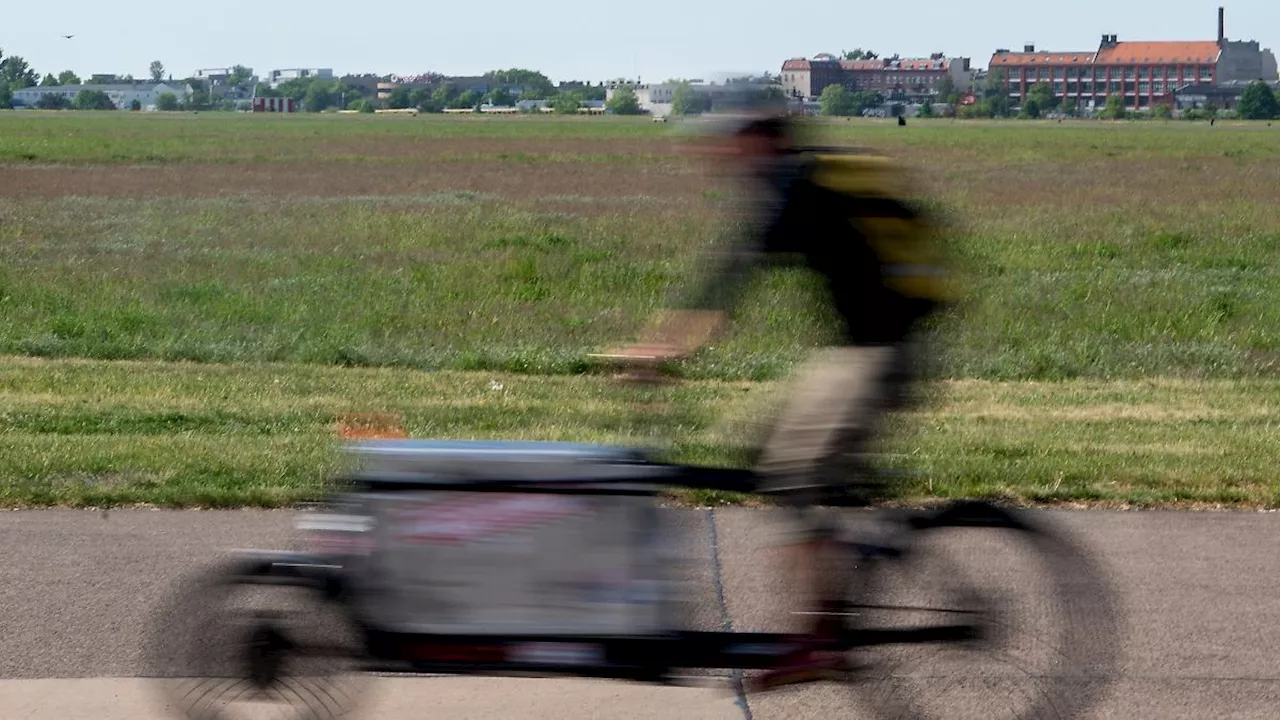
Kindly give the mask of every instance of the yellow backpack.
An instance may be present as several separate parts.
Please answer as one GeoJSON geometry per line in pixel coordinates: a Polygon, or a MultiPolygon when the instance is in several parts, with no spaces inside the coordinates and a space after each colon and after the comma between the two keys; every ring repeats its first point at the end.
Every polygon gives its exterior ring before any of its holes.
{"type": "MultiPolygon", "coordinates": [[[[849,220],[868,241],[884,264],[886,286],[906,297],[945,303],[954,299],[946,260],[936,241],[937,229],[929,219],[914,209],[907,213],[883,213],[851,214],[849,220]]],[[[859,153],[855,151],[824,148],[808,152],[815,161],[809,180],[817,185],[856,201],[867,201],[868,206],[887,203],[889,207],[905,208],[909,192],[906,175],[890,158],[859,153]]]]}

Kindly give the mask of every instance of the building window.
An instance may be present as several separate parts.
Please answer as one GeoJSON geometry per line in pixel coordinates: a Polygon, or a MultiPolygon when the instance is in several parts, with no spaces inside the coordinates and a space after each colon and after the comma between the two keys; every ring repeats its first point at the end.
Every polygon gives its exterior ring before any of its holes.
{"type": "Polygon", "coordinates": [[[1123,72],[1123,78],[1126,80],[1130,80],[1134,79],[1135,75],[1135,68],[1131,67],[1126,67],[1123,72]]]}
{"type": "Polygon", "coordinates": [[[1053,82],[1053,91],[1055,95],[1063,95],[1065,91],[1065,87],[1063,82],[1053,82]]]}
{"type": "Polygon", "coordinates": [[[1178,75],[1178,68],[1175,66],[1167,66],[1165,69],[1165,77],[1168,79],[1176,79],[1178,75]]]}
{"type": "Polygon", "coordinates": [[[1109,92],[1112,94],[1118,94],[1121,90],[1121,84],[1119,80],[1112,80],[1109,84],[1109,92]]]}
{"type": "Polygon", "coordinates": [[[1039,80],[1046,80],[1050,79],[1049,76],[1049,70],[1046,68],[1040,68],[1038,74],[1039,80]]]}
{"type": "Polygon", "coordinates": [[[1161,94],[1165,92],[1165,82],[1158,80],[1152,83],[1153,91],[1158,94],[1161,94]]]}
{"type": "Polygon", "coordinates": [[[1150,78],[1150,71],[1147,67],[1143,67],[1138,69],[1138,79],[1145,80],[1150,78]]]}
{"type": "Polygon", "coordinates": [[[1053,71],[1053,78],[1059,80],[1064,78],[1064,68],[1055,68],[1053,71]]]}
{"type": "Polygon", "coordinates": [[[1149,82],[1140,81],[1138,84],[1138,93],[1144,96],[1150,93],[1151,88],[1149,82]]]}

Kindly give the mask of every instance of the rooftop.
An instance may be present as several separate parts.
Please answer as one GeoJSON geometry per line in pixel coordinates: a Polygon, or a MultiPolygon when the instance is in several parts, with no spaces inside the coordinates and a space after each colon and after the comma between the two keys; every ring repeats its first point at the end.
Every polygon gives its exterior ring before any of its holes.
{"type": "Polygon", "coordinates": [[[945,70],[950,67],[951,61],[947,59],[917,58],[888,58],[871,60],[840,61],[841,67],[848,70],[876,71],[880,70],[905,71],[945,70]]]}
{"type": "Polygon", "coordinates": [[[146,81],[148,82],[104,84],[60,85],[52,86],[34,86],[15,91],[15,92],[34,91],[44,91],[79,92],[85,90],[107,92],[135,92],[141,90],[150,90],[162,86],[172,89],[184,88],[187,84],[183,82],[158,82],[146,81]]]}
{"type": "Polygon", "coordinates": [[[1199,64],[1216,62],[1221,51],[1216,41],[1137,41],[1103,45],[1099,50],[1086,52],[1072,51],[1061,52],[1049,51],[1017,52],[999,51],[992,56],[991,67],[1006,66],[1091,64],[1110,65],[1159,64],[1199,64]]]}
{"type": "Polygon", "coordinates": [[[994,55],[991,61],[991,66],[1012,66],[1060,64],[1087,64],[1093,62],[1096,55],[1094,52],[1058,52],[1041,51],[1037,52],[999,52],[994,55]]]}
{"type": "Polygon", "coordinates": [[[1098,64],[1173,63],[1215,63],[1221,51],[1217,41],[1160,41],[1158,42],[1120,42],[1111,47],[1105,47],[1098,52],[1097,59],[1098,64]]]}

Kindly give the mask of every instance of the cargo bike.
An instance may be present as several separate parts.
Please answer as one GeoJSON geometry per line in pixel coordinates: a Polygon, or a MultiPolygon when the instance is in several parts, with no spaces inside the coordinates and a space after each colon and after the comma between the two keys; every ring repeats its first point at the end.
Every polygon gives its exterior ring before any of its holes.
{"type": "MultiPolygon", "coordinates": [[[[567,676],[669,684],[724,682],[747,704],[742,673],[775,667],[794,647],[791,634],[692,628],[687,599],[698,592],[672,575],[682,560],[672,523],[681,512],[662,507],[670,488],[760,493],[759,479],[749,471],[672,464],[638,448],[543,442],[449,442],[378,436],[348,442],[354,466],[328,501],[298,513],[295,525],[308,544],[300,549],[238,551],[193,575],[156,618],[147,653],[170,705],[194,720],[264,717],[307,720],[344,717],[358,707],[368,680],[379,675],[567,676]]],[[[1046,518],[983,501],[959,501],[926,510],[843,510],[864,522],[841,537],[841,592],[821,609],[841,625],[841,648],[852,657],[846,685],[863,718],[1080,718],[1107,689],[1115,663],[1119,619],[1104,571],[1046,518]],[[975,572],[964,566],[975,558],[986,565],[975,572]]],[[[822,502],[829,509],[865,505],[865,495],[854,493],[822,502]]]]}

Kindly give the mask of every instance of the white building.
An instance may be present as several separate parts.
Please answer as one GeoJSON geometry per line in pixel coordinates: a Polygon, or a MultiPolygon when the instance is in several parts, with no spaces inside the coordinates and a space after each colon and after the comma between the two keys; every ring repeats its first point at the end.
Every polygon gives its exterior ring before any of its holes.
{"type": "Polygon", "coordinates": [[[288,81],[306,78],[333,79],[334,75],[333,70],[329,68],[292,68],[271,70],[266,79],[267,84],[272,88],[276,88],[281,84],[288,81]]]}
{"type": "Polygon", "coordinates": [[[173,83],[145,83],[98,85],[81,85],[37,86],[13,91],[13,101],[16,106],[32,108],[44,97],[54,95],[60,96],[72,103],[81,91],[99,91],[105,93],[118,109],[129,110],[135,100],[146,110],[154,110],[157,98],[162,94],[169,93],[181,100],[189,97],[193,92],[191,85],[173,83]]]}
{"type": "MultiPolygon", "coordinates": [[[[634,92],[641,109],[655,115],[665,115],[669,113],[675,92],[681,85],[676,83],[636,84],[617,82],[609,85],[606,92],[606,99],[611,101],[619,89],[627,88],[634,92]]],[[[693,80],[688,82],[695,95],[709,97],[714,111],[717,99],[749,92],[766,90],[770,85],[762,83],[706,83],[700,80],[693,80]]]]}

